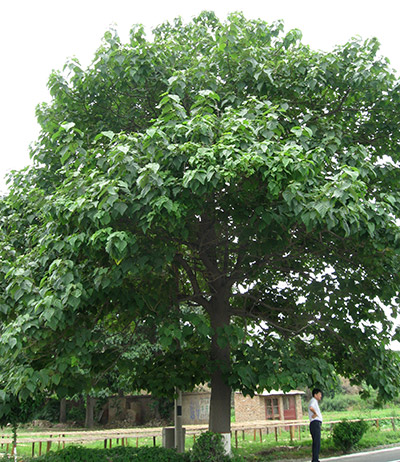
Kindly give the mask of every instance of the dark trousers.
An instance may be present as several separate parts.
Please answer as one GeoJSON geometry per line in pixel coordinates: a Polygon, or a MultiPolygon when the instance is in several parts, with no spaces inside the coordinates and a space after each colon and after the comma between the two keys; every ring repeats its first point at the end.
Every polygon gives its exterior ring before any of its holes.
{"type": "Polygon", "coordinates": [[[319,457],[321,438],[321,428],[322,422],[318,420],[315,420],[310,423],[310,431],[312,438],[312,462],[317,462],[319,461],[319,457]]]}

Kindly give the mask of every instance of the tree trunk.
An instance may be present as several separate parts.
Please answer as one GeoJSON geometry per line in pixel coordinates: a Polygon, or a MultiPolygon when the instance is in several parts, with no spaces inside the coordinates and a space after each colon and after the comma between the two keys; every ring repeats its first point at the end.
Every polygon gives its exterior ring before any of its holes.
{"type": "Polygon", "coordinates": [[[11,453],[14,457],[14,461],[17,462],[17,436],[18,424],[14,423],[12,425],[12,441],[13,439],[12,447],[12,451],[11,453]]]}
{"type": "Polygon", "coordinates": [[[216,433],[230,433],[231,427],[231,387],[225,383],[223,379],[221,370],[219,369],[212,374],[211,381],[211,396],[210,403],[209,426],[209,430],[216,433]]]}
{"type": "Polygon", "coordinates": [[[62,398],[60,402],[60,406],[59,423],[66,423],[67,419],[66,409],[66,405],[67,403],[66,398],[62,398]]]}
{"type": "Polygon", "coordinates": [[[93,428],[94,426],[94,409],[95,399],[87,394],[86,399],[86,408],[85,423],[85,427],[88,428],[93,428]]]}
{"type": "Polygon", "coordinates": [[[230,321],[229,308],[229,303],[225,301],[221,303],[212,303],[212,309],[210,312],[211,326],[214,332],[211,348],[211,358],[215,366],[211,379],[211,392],[209,422],[209,430],[217,433],[230,434],[231,426],[231,390],[230,386],[226,384],[223,378],[223,370],[228,371],[230,368],[230,347],[229,343],[221,346],[218,342],[218,329],[229,325],[230,321]]]}

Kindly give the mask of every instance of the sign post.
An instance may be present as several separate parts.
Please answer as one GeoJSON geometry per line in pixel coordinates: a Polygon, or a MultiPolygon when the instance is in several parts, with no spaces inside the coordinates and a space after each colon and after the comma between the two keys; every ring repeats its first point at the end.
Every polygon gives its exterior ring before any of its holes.
{"type": "Polygon", "coordinates": [[[175,433],[175,447],[178,453],[184,453],[184,433],[182,427],[182,391],[177,389],[177,396],[175,400],[175,410],[174,414],[175,430],[174,435],[175,433]]]}

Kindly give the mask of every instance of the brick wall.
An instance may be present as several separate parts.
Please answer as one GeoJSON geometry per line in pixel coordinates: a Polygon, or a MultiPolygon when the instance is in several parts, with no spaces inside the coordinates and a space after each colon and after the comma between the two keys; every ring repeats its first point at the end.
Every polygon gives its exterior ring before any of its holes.
{"type": "Polygon", "coordinates": [[[303,418],[302,403],[301,395],[297,395],[295,396],[296,402],[296,418],[297,420],[301,420],[303,418]]]}
{"type": "Polygon", "coordinates": [[[235,418],[236,422],[252,421],[259,420],[265,420],[266,416],[265,401],[262,396],[256,395],[252,398],[249,396],[244,396],[240,393],[235,393],[234,399],[235,407],[235,418]]]}
{"type": "MultiPolygon", "coordinates": [[[[252,398],[248,396],[244,396],[240,393],[234,393],[235,416],[236,422],[240,422],[262,420],[266,420],[267,418],[266,405],[267,399],[277,399],[280,407],[277,414],[274,408],[274,419],[284,420],[283,394],[270,395],[266,396],[260,395],[256,395],[252,398]]],[[[295,394],[293,396],[295,400],[296,419],[302,419],[302,411],[301,394],[295,394]]]]}

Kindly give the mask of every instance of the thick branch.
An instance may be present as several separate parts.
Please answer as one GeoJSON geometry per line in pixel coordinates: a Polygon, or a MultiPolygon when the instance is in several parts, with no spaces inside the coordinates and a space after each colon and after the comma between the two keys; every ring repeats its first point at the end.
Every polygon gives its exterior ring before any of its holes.
{"type": "Polygon", "coordinates": [[[208,301],[204,297],[203,292],[202,292],[198,281],[196,275],[188,263],[181,254],[175,254],[175,260],[178,265],[180,265],[185,272],[191,285],[194,294],[186,299],[190,300],[194,300],[194,299],[206,309],[208,309],[208,305],[209,305],[208,301]]]}

